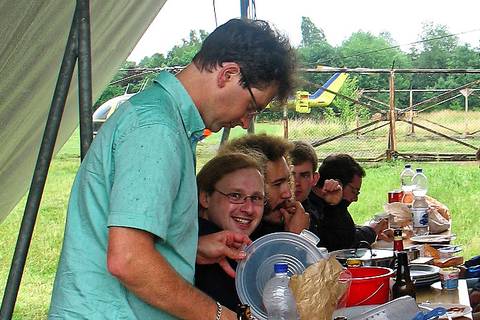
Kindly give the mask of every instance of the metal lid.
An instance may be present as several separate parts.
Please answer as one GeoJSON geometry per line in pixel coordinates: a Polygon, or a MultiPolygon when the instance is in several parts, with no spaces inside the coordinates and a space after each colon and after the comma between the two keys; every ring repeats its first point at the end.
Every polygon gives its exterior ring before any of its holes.
{"type": "Polygon", "coordinates": [[[393,258],[393,251],[389,250],[371,249],[373,250],[362,248],[356,249],[358,250],[352,249],[346,249],[334,251],[329,254],[336,256],[335,257],[338,259],[346,260],[351,258],[358,259],[362,261],[371,260],[377,260],[389,258],[393,258]]]}

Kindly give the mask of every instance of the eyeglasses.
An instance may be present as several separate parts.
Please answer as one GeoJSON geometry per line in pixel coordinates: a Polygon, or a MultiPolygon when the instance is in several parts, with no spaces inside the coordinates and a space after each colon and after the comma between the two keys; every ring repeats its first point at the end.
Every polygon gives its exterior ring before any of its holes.
{"type": "Polygon", "coordinates": [[[358,188],[354,187],[350,182],[349,184],[346,185],[349,186],[354,194],[358,196],[360,193],[360,188],[358,188]]]}
{"type": "Polygon", "coordinates": [[[251,87],[247,78],[243,72],[244,71],[240,71],[241,75],[244,80],[245,85],[251,97],[252,102],[254,111],[248,111],[247,116],[252,117],[253,117],[259,114],[263,111],[263,108],[262,108],[258,105],[254,95],[251,89],[251,87]]]}
{"type": "Polygon", "coordinates": [[[247,195],[240,193],[236,192],[228,193],[221,192],[220,190],[216,189],[213,190],[215,191],[222,195],[226,197],[230,203],[235,204],[242,204],[246,203],[247,199],[250,199],[253,205],[260,206],[265,204],[265,197],[261,195],[247,195]]]}

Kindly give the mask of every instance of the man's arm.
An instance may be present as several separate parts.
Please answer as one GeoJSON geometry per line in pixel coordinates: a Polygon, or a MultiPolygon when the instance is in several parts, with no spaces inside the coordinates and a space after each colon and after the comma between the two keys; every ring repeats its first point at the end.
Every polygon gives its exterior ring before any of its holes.
{"type": "Polygon", "coordinates": [[[359,245],[357,244],[361,241],[365,241],[369,243],[370,244],[374,243],[376,241],[377,235],[375,231],[372,227],[368,226],[355,226],[355,235],[354,246],[359,245]]]}
{"type": "MultiPolygon", "coordinates": [[[[191,285],[183,279],[154,247],[154,235],[138,229],[118,227],[110,227],[107,258],[107,265],[109,272],[131,291],[140,298],[151,305],[182,319],[215,319],[217,307],[215,301],[191,285]]],[[[223,308],[222,319],[236,319],[236,315],[230,310],[223,308]]]]}

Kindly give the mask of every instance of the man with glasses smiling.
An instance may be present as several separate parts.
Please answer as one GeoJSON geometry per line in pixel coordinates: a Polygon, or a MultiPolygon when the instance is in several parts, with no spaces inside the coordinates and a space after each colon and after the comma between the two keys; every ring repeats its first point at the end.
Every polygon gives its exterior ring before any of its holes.
{"type": "Polygon", "coordinates": [[[380,234],[385,239],[382,233],[387,227],[386,221],[371,224],[370,226],[356,226],[348,210],[348,206],[353,202],[357,202],[362,183],[362,179],[365,175],[364,169],[352,157],[347,154],[335,154],[326,157],[318,169],[319,177],[317,184],[312,190],[309,196],[310,203],[317,208],[317,211],[322,214],[318,226],[317,234],[320,238],[320,245],[325,247],[330,251],[355,247],[361,241],[366,241],[372,244],[380,234]],[[343,199],[336,205],[330,205],[323,199],[321,191],[324,184],[327,179],[334,179],[340,182],[343,186],[343,199]]]}
{"type": "Polygon", "coordinates": [[[259,153],[264,156],[265,164],[266,203],[262,220],[257,229],[252,233],[251,238],[254,240],[262,236],[273,232],[284,231],[299,233],[304,229],[308,229],[310,224],[309,214],[307,214],[299,201],[295,201],[293,194],[294,188],[288,161],[288,157],[289,151],[293,149],[293,144],[287,140],[280,137],[271,136],[264,134],[246,135],[245,136],[231,140],[219,150],[219,154],[223,154],[231,152],[239,152],[247,154],[255,153],[259,153]]]}
{"type": "MultiPolygon", "coordinates": [[[[246,256],[239,248],[250,241],[244,233],[225,231],[198,237],[197,193],[195,180],[196,144],[202,139],[205,128],[215,132],[238,125],[248,129],[251,119],[273,99],[286,100],[292,90],[295,65],[294,50],[286,38],[263,21],[233,19],[214,30],[204,41],[200,50],[186,67],[176,75],[165,72],[160,73],[150,87],[130,98],[100,129],[80,167],[73,186],[69,202],[63,247],[54,286],[48,319],[80,318],[85,319],[236,319],[235,313],[225,308],[193,286],[195,263],[206,264],[219,263],[231,277],[235,272],[226,261],[226,257],[240,259],[246,256]]],[[[246,203],[258,202],[258,198],[247,198],[246,203]]],[[[247,220],[237,220],[247,224],[247,220]]]]}
{"type": "MultiPolygon", "coordinates": [[[[224,230],[234,231],[249,236],[258,225],[262,217],[265,199],[263,169],[259,161],[250,155],[239,153],[232,153],[215,157],[205,164],[197,175],[197,182],[199,197],[199,236],[207,235],[224,230]]],[[[195,274],[195,286],[223,305],[234,310],[240,302],[235,289],[235,280],[226,273],[218,264],[204,265],[197,264],[195,274]]],[[[236,268],[236,261],[228,259],[228,262],[232,268],[236,268]]]]}

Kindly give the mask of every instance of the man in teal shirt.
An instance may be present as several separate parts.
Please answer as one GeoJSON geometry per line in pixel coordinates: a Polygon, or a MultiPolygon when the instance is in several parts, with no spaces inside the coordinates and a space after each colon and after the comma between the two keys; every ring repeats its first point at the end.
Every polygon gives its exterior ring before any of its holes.
{"type": "Polygon", "coordinates": [[[284,100],[291,90],[294,66],[293,51],[288,42],[263,21],[244,21],[234,19],[216,29],[204,42],[201,49],[190,64],[175,77],[167,73],[161,73],[150,88],[136,95],[118,109],[100,130],[81,166],[74,183],[69,204],[64,242],[53,291],[49,319],[235,319],[235,315],[192,286],[195,263],[219,263],[229,274],[233,274],[226,261],[226,256],[235,259],[244,257],[238,248],[249,239],[243,235],[225,231],[198,239],[197,196],[195,177],[195,147],[206,127],[215,133],[224,127],[241,126],[246,129],[254,115],[259,112],[274,98],[284,100]]]}

